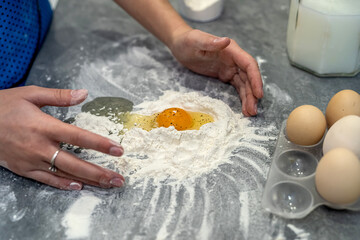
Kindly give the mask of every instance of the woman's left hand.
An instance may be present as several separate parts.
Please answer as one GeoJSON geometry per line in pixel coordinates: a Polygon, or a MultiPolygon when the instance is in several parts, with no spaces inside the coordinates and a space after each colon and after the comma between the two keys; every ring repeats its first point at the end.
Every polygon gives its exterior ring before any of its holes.
{"type": "Polygon", "coordinates": [[[257,62],[254,58],[238,46],[234,40],[226,37],[220,38],[210,34],[194,29],[186,29],[177,31],[174,35],[173,40],[169,46],[173,54],[179,62],[194,72],[208,76],[217,78],[224,82],[232,84],[236,89],[240,96],[242,103],[242,111],[245,116],[252,116],[257,114],[257,103],[259,99],[263,97],[263,86],[261,76],[257,62]]]}

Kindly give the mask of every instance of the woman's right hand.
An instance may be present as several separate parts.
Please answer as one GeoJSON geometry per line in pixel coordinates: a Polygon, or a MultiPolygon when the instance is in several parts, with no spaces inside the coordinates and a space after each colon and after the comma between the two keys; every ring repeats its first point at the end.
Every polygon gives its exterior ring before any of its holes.
{"type": "Polygon", "coordinates": [[[263,96],[263,85],[259,68],[255,59],[241,48],[234,40],[226,37],[221,38],[205,32],[195,29],[191,29],[188,25],[184,25],[176,30],[173,35],[173,41],[168,45],[172,52],[179,62],[194,72],[208,76],[217,78],[223,82],[229,83],[235,87],[240,97],[242,104],[242,111],[245,116],[253,116],[257,114],[257,103],[263,96]]]}
{"type": "Polygon", "coordinates": [[[105,188],[116,187],[122,187],[125,181],[124,177],[117,173],[82,160],[69,153],[64,151],[60,151],[55,160],[55,165],[58,171],[54,172],[49,170],[51,160],[54,154],[59,148],[60,141],[81,147],[92,149],[115,156],[121,156],[124,151],[120,144],[101,136],[69,124],[63,122],[41,111],[40,108],[46,106],[59,106],[63,107],[75,105],[84,101],[88,95],[87,90],[52,89],[33,86],[27,86],[4,90],[0,90],[0,165],[21,176],[27,177],[46,184],[60,189],[73,190],[82,190],[83,184],[87,184],[105,188]]]}

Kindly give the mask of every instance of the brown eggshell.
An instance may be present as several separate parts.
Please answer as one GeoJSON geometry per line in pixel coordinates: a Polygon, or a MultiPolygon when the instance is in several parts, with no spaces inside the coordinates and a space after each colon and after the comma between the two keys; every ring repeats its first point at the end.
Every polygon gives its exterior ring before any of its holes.
{"type": "Polygon", "coordinates": [[[315,175],[315,180],[316,188],[320,195],[326,200],[331,203],[339,205],[347,205],[353,203],[359,199],[360,195],[360,161],[352,151],[344,148],[335,148],[324,155],[321,159],[317,167],[315,175]]]}
{"type": "Polygon", "coordinates": [[[325,114],[328,128],[329,128],[338,120],[345,116],[350,115],[355,115],[360,116],[360,95],[356,92],[352,90],[343,90],[337,93],[332,97],[327,106],[325,114]]]}
{"type": "Polygon", "coordinates": [[[292,142],[299,145],[313,145],[319,142],[322,138],[325,132],[326,128],[326,120],[324,115],[321,110],[314,106],[310,105],[303,105],[294,109],[290,114],[287,120],[286,127],[286,134],[288,139],[292,142]]]}

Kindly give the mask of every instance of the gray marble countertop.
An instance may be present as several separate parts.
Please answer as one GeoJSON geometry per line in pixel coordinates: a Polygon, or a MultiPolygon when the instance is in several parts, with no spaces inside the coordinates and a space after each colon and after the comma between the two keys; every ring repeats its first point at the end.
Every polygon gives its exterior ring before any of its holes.
{"type": "MultiPolygon", "coordinates": [[[[289,4],[288,0],[225,0],[225,8],[221,17],[215,21],[207,23],[188,22],[194,27],[219,36],[228,36],[236,40],[239,45],[258,60],[263,78],[265,95],[259,104],[259,115],[251,119],[252,125],[259,128],[259,134],[268,134],[270,140],[262,144],[266,150],[266,154],[259,154],[247,148],[238,153],[237,164],[221,166],[212,173],[196,179],[191,187],[161,185],[155,186],[145,181],[141,188],[128,185],[121,189],[106,190],[87,186],[80,192],[62,191],[18,176],[0,167],[0,239],[65,239],[71,237],[91,239],[325,239],[357,239],[360,235],[360,212],[334,210],[321,205],[303,219],[291,220],[282,218],[267,212],[261,207],[261,199],[281,123],[295,107],[305,104],[312,104],[324,110],[332,95],[343,89],[352,89],[360,93],[360,75],[350,78],[318,78],[289,64],[286,49],[286,33],[289,4]],[[89,208],[81,212],[85,215],[78,222],[81,226],[64,227],[63,221],[84,206],[89,208]],[[260,131],[273,126],[273,131],[260,131]]],[[[241,113],[241,104],[234,88],[217,80],[192,73],[178,64],[166,47],[131,18],[112,1],[84,0],[61,0],[55,13],[51,29],[44,45],[34,64],[27,83],[51,88],[88,88],[90,100],[99,96],[120,96],[131,100],[136,104],[146,100],[155,100],[164,90],[187,91],[197,91],[209,96],[223,100],[236,112],[241,113]]],[[[73,116],[80,112],[81,105],[69,108],[46,107],[44,111],[62,120],[73,116]]]]}

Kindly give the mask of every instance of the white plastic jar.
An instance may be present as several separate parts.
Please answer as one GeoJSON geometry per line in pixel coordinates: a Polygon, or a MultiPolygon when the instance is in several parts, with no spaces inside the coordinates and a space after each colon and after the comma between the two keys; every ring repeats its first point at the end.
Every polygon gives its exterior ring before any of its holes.
{"type": "Polygon", "coordinates": [[[178,4],[179,8],[179,12],[184,18],[195,21],[202,22],[207,22],[212,21],[218,18],[222,13],[224,6],[224,0],[179,0],[178,4]]]}
{"type": "Polygon", "coordinates": [[[360,0],[291,0],[288,25],[287,34],[287,51],[291,64],[308,71],[318,76],[354,76],[360,72],[360,0]]]}

